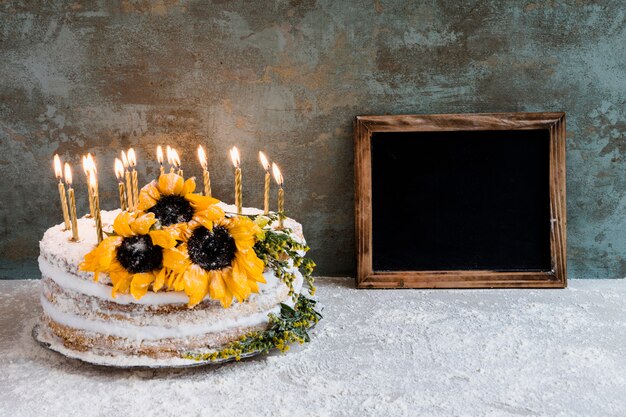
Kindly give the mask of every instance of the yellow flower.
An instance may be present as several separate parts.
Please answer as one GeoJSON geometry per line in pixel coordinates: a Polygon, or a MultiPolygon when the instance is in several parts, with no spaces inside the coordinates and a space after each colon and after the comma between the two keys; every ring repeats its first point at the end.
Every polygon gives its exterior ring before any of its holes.
{"type": "Polygon", "coordinates": [[[150,230],[156,222],[154,213],[137,213],[121,212],[114,221],[113,228],[116,236],[107,237],[93,250],[85,256],[85,260],[80,265],[80,270],[94,272],[94,280],[98,280],[99,273],[103,272],[109,274],[113,285],[112,296],[116,297],[118,293],[130,293],[137,299],[145,295],[151,285],[162,271],[163,252],[164,248],[173,248],[177,244],[175,237],[171,231],[163,230],[150,230]]]}
{"type": "Polygon", "coordinates": [[[220,201],[214,198],[193,193],[196,187],[194,178],[185,179],[175,173],[161,174],[157,181],[153,181],[145,186],[140,192],[138,210],[154,213],[156,218],[162,226],[175,233],[176,237],[180,239],[189,234],[188,222],[195,221],[210,230],[213,226],[213,222],[225,216],[223,210],[215,205],[220,201]]]}
{"type": "Polygon", "coordinates": [[[189,298],[189,307],[193,307],[204,299],[207,294],[212,298],[220,301],[226,309],[230,306],[234,296],[240,303],[252,294],[258,292],[258,282],[265,283],[263,272],[265,265],[255,254],[253,247],[260,229],[253,221],[246,217],[234,217],[217,220],[211,229],[199,224],[191,225],[190,232],[179,246],[164,251],[163,264],[169,279],[167,284],[172,290],[185,291],[189,298]]]}

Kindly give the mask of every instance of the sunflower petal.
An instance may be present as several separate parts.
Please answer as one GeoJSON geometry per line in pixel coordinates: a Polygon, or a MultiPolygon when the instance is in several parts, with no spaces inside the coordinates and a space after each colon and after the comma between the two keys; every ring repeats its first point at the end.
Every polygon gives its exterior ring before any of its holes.
{"type": "Polygon", "coordinates": [[[189,298],[188,306],[193,307],[204,299],[209,290],[209,281],[207,272],[198,265],[191,265],[186,271],[183,278],[185,288],[184,290],[189,298]]]}
{"type": "MultiPolygon", "coordinates": [[[[199,194],[192,194],[190,193],[185,195],[185,199],[190,202],[193,208],[197,210],[204,210],[211,206],[213,206],[220,202],[219,200],[209,196],[203,196],[199,194]]],[[[217,207],[222,213],[220,217],[223,217],[223,211],[221,208],[217,207]]]]}
{"type": "Polygon", "coordinates": [[[197,213],[192,219],[192,222],[194,222],[210,230],[212,230],[214,225],[214,221],[208,218],[197,213]]]}
{"type": "Polygon", "coordinates": [[[235,241],[236,246],[237,244],[237,249],[242,251],[253,247],[256,242],[256,232],[261,229],[251,220],[246,217],[234,217],[230,220],[229,218],[228,231],[235,241]]]}
{"type": "Polygon", "coordinates": [[[153,292],[157,292],[163,287],[165,283],[166,273],[166,268],[163,268],[156,274],[155,279],[153,285],[153,292]]]}
{"type": "Polygon", "coordinates": [[[152,240],[153,245],[157,245],[167,249],[175,247],[177,242],[175,238],[173,237],[171,232],[164,230],[156,230],[149,232],[149,234],[152,240]]]}
{"type": "Polygon", "coordinates": [[[154,180],[141,189],[139,197],[138,211],[144,211],[154,206],[159,199],[161,195],[157,187],[157,184],[154,180]]]}
{"type": "Polygon", "coordinates": [[[80,271],[85,271],[98,272],[107,270],[115,256],[117,246],[120,244],[123,238],[118,236],[106,237],[94,250],[85,255],[84,260],[79,266],[80,271]]]}
{"type": "Polygon", "coordinates": [[[226,292],[226,287],[220,272],[216,271],[209,271],[209,294],[212,299],[221,300],[225,296],[226,292]]]}
{"type": "Polygon", "coordinates": [[[188,255],[186,246],[184,244],[176,248],[167,249],[163,251],[163,265],[167,268],[171,270],[176,273],[181,273],[186,270],[190,263],[189,257],[188,255]]]}
{"type": "Polygon", "coordinates": [[[250,249],[251,250],[242,251],[238,252],[236,258],[240,265],[247,273],[249,278],[252,278],[256,281],[265,283],[265,279],[263,277],[263,273],[265,268],[265,264],[262,260],[258,258],[254,250],[250,249]]]}
{"type": "Polygon", "coordinates": [[[185,196],[186,195],[194,192],[196,188],[195,177],[191,177],[184,181],[183,189],[181,193],[181,195],[185,196]]]}
{"type": "Polygon", "coordinates": [[[250,294],[250,292],[245,274],[240,271],[236,262],[233,267],[229,270],[223,271],[224,280],[228,289],[229,289],[237,300],[241,302],[247,298],[250,294]]]}
{"type": "Polygon", "coordinates": [[[259,292],[259,288],[257,282],[253,280],[248,280],[248,285],[252,293],[257,293],[259,292]]]}
{"type": "Polygon", "coordinates": [[[143,297],[147,292],[151,283],[155,281],[155,274],[152,272],[147,272],[145,273],[138,273],[133,275],[131,280],[130,287],[130,292],[135,299],[139,299],[143,297]]]}
{"type": "Polygon", "coordinates": [[[174,279],[172,285],[173,290],[176,291],[183,291],[185,287],[184,284],[184,272],[180,273],[174,273],[174,279]]]}
{"type": "Polygon", "coordinates": [[[115,233],[120,236],[125,237],[130,237],[135,236],[130,226],[130,223],[132,215],[130,212],[124,211],[118,214],[114,221],[113,226],[115,233]]]}
{"type": "Polygon", "coordinates": [[[112,297],[116,297],[120,293],[127,293],[132,279],[132,274],[128,273],[125,269],[118,269],[120,270],[110,271],[109,275],[113,284],[112,293],[112,297]]]}
{"type": "Polygon", "coordinates": [[[154,213],[146,213],[138,216],[133,220],[130,221],[130,227],[135,235],[143,235],[147,234],[152,226],[156,221],[154,213]]]}
{"type": "Polygon", "coordinates": [[[160,175],[158,183],[158,187],[161,194],[166,195],[181,195],[182,190],[183,192],[184,182],[183,178],[175,173],[168,173],[160,175]]]}

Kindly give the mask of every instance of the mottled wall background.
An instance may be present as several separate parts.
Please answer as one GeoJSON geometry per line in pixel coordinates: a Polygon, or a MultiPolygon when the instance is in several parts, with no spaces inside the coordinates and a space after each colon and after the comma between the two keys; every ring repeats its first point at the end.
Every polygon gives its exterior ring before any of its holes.
{"type": "MultiPolygon", "coordinates": [[[[132,146],[139,152],[141,181],[154,177],[158,167],[153,158],[157,144],[172,143],[182,151],[184,172],[199,174],[194,151],[199,142],[208,147],[215,194],[232,202],[232,176],[226,150],[235,143],[242,149],[246,204],[261,206],[262,173],[255,156],[261,148],[283,166],[287,184],[287,208],[303,223],[321,274],[348,275],[354,272],[353,177],[351,122],[357,114],[516,111],[567,111],[568,157],[569,270],[571,278],[616,277],[626,276],[626,107],[626,7],[623,1],[434,1],[424,2],[360,0],[346,1],[104,1],[0,2],[0,253],[2,278],[37,277],[38,240],[46,228],[60,221],[58,197],[50,160],[55,151],[74,164],[78,190],[83,193],[84,179],[79,168],[80,156],[88,151],[96,154],[101,174],[103,208],[113,208],[117,197],[111,162],[120,149],[132,146]]],[[[83,213],[87,208],[84,192],[78,204],[83,213]]]]}

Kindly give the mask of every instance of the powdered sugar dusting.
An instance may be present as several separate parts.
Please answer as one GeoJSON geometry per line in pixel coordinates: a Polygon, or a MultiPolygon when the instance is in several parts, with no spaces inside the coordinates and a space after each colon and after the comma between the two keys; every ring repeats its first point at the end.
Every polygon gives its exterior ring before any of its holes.
{"type": "Polygon", "coordinates": [[[323,319],[313,333],[312,342],[284,355],[274,355],[222,366],[165,371],[121,371],[85,365],[39,347],[29,334],[41,310],[38,303],[39,282],[0,281],[0,409],[16,417],[49,415],[78,416],[128,416],[136,414],[156,416],[374,416],[626,416],[626,292],[626,280],[573,280],[565,290],[355,290],[351,279],[318,279],[318,294],[325,307],[323,319]]]}

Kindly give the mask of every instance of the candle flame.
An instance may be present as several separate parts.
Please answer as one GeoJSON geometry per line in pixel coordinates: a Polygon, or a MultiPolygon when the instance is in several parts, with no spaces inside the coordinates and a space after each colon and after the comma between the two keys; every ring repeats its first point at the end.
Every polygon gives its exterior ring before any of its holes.
{"type": "Polygon", "coordinates": [[[168,145],[167,144],[166,151],[167,161],[169,165],[172,165],[172,148],[168,145]]]}
{"type": "Polygon", "coordinates": [[[171,163],[174,167],[179,168],[181,164],[180,158],[176,150],[172,148],[171,151],[171,163]]]}
{"type": "Polygon", "coordinates": [[[161,165],[163,164],[163,160],[164,156],[163,155],[163,150],[161,145],[157,146],[157,160],[161,165]]]}
{"type": "Polygon", "coordinates": [[[203,169],[207,170],[207,157],[205,152],[202,146],[200,144],[198,147],[198,157],[201,165],[203,169]]]}
{"type": "Polygon", "coordinates": [[[234,147],[230,149],[230,156],[234,167],[237,168],[240,166],[240,156],[238,148],[236,146],[232,146],[234,147]]]}
{"type": "Polygon", "coordinates": [[[72,184],[72,173],[70,165],[67,163],[66,162],[64,166],[65,181],[68,185],[70,188],[72,184]]]}
{"type": "Polygon", "coordinates": [[[94,191],[95,191],[97,187],[97,183],[96,176],[94,175],[90,175],[89,178],[89,187],[94,191]]]}
{"type": "Polygon", "coordinates": [[[85,175],[88,176],[90,171],[89,163],[86,156],[84,154],[82,157],[82,164],[85,175]]]}
{"type": "Polygon", "coordinates": [[[129,162],[125,151],[122,150],[121,153],[121,157],[123,164],[124,168],[128,168],[129,166],[129,162]]]}
{"type": "Polygon", "coordinates": [[[87,155],[87,160],[89,164],[90,170],[95,174],[97,173],[97,169],[95,163],[95,161],[93,157],[89,152],[87,155]]]}
{"type": "Polygon", "coordinates": [[[61,163],[60,158],[57,153],[54,156],[54,165],[55,175],[57,179],[61,180],[63,176],[62,166],[61,163]]]}
{"type": "Polygon", "coordinates": [[[114,167],[115,174],[117,179],[119,180],[123,180],[124,176],[124,167],[122,162],[119,158],[115,158],[114,167]]]}
{"type": "Polygon", "coordinates": [[[270,164],[265,154],[261,151],[259,153],[259,158],[262,165],[265,170],[268,171],[270,170],[270,164]]]}
{"type": "Polygon", "coordinates": [[[133,148],[130,148],[127,153],[128,162],[130,167],[135,168],[136,166],[136,156],[135,152],[133,148]]]}
{"type": "Polygon", "coordinates": [[[282,187],[284,183],[284,180],[281,172],[278,166],[274,163],[272,163],[272,169],[274,178],[277,184],[282,187]]]}

